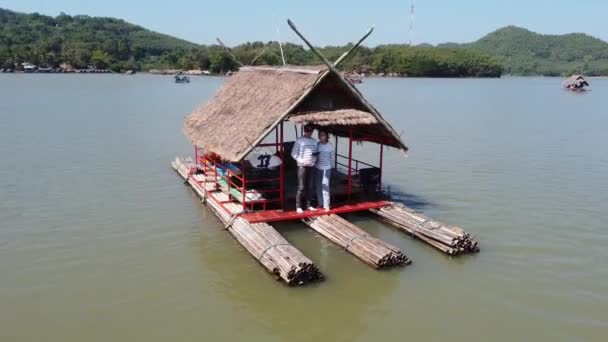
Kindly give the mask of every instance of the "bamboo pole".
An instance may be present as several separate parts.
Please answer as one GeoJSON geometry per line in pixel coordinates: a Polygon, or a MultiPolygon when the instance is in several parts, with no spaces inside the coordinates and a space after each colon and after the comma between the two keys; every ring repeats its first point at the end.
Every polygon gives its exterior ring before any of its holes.
{"type": "Polygon", "coordinates": [[[479,252],[479,243],[460,227],[447,225],[443,223],[416,212],[398,203],[393,203],[392,205],[377,209],[370,209],[370,211],[378,215],[380,219],[411,235],[423,241],[449,255],[454,255],[479,252]]]}
{"type": "Polygon", "coordinates": [[[373,24],[372,26],[352,47],[347,51],[340,56],[333,64],[333,65],[336,69],[347,57],[353,53],[368,36],[373,32],[374,28],[373,24]]]}
{"type": "Polygon", "coordinates": [[[226,45],[218,38],[216,38],[217,42],[222,46],[229,55],[239,66],[239,67],[243,67],[244,66],[242,62],[236,58],[236,57],[226,45]]]}
{"type": "Polygon", "coordinates": [[[411,262],[398,248],[368,234],[360,228],[353,224],[336,215],[331,214],[302,220],[307,224],[307,225],[320,234],[357,257],[374,268],[380,269],[410,264],[411,262]]]}
{"type": "Polygon", "coordinates": [[[379,123],[383,125],[393,136],[395,140],[400,146],[403,152],[407,157],[407,146],[402,142],[400,137],[394,129],[366,99],[362,95],[351,83],[345,80],[335,67],[335,65],[330,63],[325,56],[312,45],[295,26],[295,24],[288,18],[288,24],[292,29],[311,50],[314,54],[318,56],[324,64],[328,67],[329,71],[335,74],[340,82],[347,88],[351,90],[353,94],[364,106],[368,108],[371,114],[375,116],[379,123]]]}
{"type": "MultiPolygon", "coordinates": [[[[251,224],[244,219],[228,212],[215,200],[209,199],[206,203],[226,226],[226,230],[259,262],[277,279],[283,281],[289,285],[294,286],[322,280],[324,276],[313,262],[305,256],[285,239],[271,226],[265,223],[259,223],[251,224]]],[[[188,184],[193,187],[197,194],[203,198],[208,192],[194,179],[189,177],[191,170],[189,164],[185,162],[183,158],[177,158],[171,165],[183,178],[188,179],[188,184]]]]}

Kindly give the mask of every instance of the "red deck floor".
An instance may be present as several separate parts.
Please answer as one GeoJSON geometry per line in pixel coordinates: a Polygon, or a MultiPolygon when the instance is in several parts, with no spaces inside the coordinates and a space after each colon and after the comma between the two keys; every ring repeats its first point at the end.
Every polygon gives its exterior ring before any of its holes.
{"type": "Polygon", "coordinates": [[[368,210],[374,208],[379,208],[385,206],[390,205],[390,202],[384,201],[370,201],[368,202],[362,202],[354,204],[347,204],[338,206],[328,211],[321,209],[314,211],[305,210],[303,214],[299,214],[294,210],[288,211],[274,210],[270,210],[252,213],[247,213],[240,216],[251,223],[268,222],[300,219],[317,216],[332,214],[340,214],[368,210]]]}

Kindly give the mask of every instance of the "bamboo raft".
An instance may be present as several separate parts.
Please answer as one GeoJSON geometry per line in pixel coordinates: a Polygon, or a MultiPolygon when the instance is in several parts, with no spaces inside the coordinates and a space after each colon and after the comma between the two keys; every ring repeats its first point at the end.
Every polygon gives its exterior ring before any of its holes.
{"type": "Polygon", "coordinates": [[[378,209],[371,209],[369,210],[378,215],[380,219],[405,232],[425,242],[439,250],[449,255],[457,255],[469,253],[476,253],[480,250],[478,242],[468,233],[459,227],[447,225],[443,223],[416,212],[398,203],[393,203],[392,205],[378,209]]]}
{"type": "Polygon", "coordinates": [[[304,219],[303,221],[314,230],[359,258],[376,269],[383,269],[395,266],[409,265],[412,261],[397,248],[387,243],[368,234],[360,228],[337,215],[332,214],[304,219]]]}
{"type": "MultiPolygon", "coordinates": [[[[324,277],[315,264],[287,241],[271,226],[265,223],[250,223],[239,216],[241,207],[234,203],[224,204],[231,209],[232,215],[221,208],[220,204],[213,200],[207,200],[206,192],[211,191],[216,191],[216,184],[204,175],[195,174],[191,173],[196,167],[189,159],[177,157],[171,165],[185,181],[214,212],[225,225],[225,229],[259,262],[278,280],[282,280],[290,286],[294,286],[322,280],[324,277]]],[[[216,196],[223,195],[219,192],[216,196]]],[[[225,200],[229,199],[227,194],[225,200]]]]}

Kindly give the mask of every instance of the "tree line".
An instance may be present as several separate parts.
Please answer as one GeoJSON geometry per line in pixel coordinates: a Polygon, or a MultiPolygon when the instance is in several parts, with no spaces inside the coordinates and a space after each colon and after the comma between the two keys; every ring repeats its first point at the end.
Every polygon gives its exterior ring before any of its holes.
{"type": "MultiPolygon", "coordinates": [[[[0,68],[12,68],[26,62],[45,67],[58,67],[64,63],[76,68],[86,68],[90,66],[117,71],[161,69],[201,69],[220,74],[238,68],[237,64],[219,45],[200,45],[166,35],[153,32],[119,19],[82,16],[70,16],[63,13],[56,17],[35,14],[26,14],[0,9],[0,68]]],[[[483,52],[460,48],[411,47],[406,45],[383,45],[372,48],[360,47],[342,66],[342,70],[363,72],[435,77],[499,77],[503,71],[502,65],[494,58],[483,52]]],[[[248,42],[232,48],[234,55],[244,64],[249,64],[257,57],[253,65],[281,65],[284,57],[286,64],[299,65],[321,64],[316,55],[301,45],[288,43],[282,45],[283,56],[277,42],[248,42]]],[[[319,49],[330,59],[335,60],[353,45],[328,46],[319,49]]]]}

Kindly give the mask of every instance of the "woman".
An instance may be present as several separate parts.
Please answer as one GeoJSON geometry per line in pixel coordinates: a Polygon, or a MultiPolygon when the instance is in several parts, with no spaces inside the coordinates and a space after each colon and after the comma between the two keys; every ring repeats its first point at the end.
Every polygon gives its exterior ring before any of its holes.
{"type": "Polygon", "coordinates": [[[322,206],[327,212],[330,208],[330,181],[335,155],[335,150],[333,145],[328,141],[329,135],[326,130],[320,129],[318,135],[319,143],[318,141],[317,150],[318,153],[315,165],[316,171],[316,181],[317,203],[318,206],[322,206]]]}

